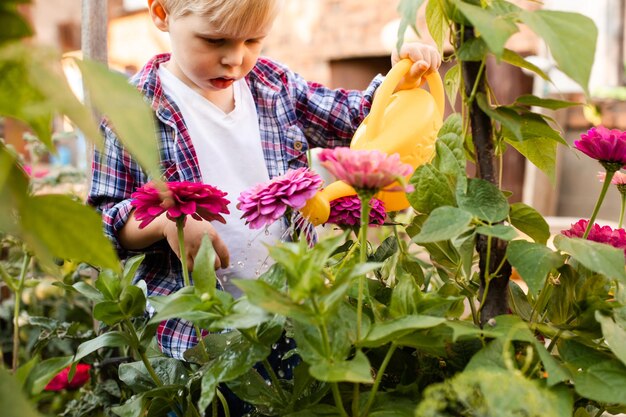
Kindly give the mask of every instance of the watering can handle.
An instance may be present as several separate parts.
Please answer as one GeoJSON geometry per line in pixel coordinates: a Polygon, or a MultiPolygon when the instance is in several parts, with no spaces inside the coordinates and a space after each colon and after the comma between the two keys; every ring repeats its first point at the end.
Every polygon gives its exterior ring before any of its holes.
{"type": "MultiPolygon", "coordinates": [[[[367,133],[368,137],[373,137],[377,136],[380,130],[385,109],[388,104],[392,94],[404,75],[408,73],[413,63],[410,59],[403,59],[394,65],[378,88],[369,114],[367,133]]],[[[443,84],[439,74],[436,70],[426,76],[426,80],[430,89],[430,93],[434,99],[440,114],[443,115],[445,102],[443,84]]]]}

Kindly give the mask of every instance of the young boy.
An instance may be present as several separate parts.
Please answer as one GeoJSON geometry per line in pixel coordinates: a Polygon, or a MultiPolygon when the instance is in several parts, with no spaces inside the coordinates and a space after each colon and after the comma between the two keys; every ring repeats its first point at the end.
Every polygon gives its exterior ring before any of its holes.
{"type": "MultiPolygon", "coordinates": [[[[330,90],[318,84],[310,83],[280,64],[260,56],[264,40],[271,28],[281,0],[149,0],[149,13],[156,27],[170,35],[172,53],[154,56],[132,80],[151,105],[156,117],[158,142],[164,179],[168,181],[187,181],[208,183],[228,192],[230,215],[223,224],[187,219],[183,235],[191,269],[203,234],[208,234],[217,253],[216,266],[220,283],[226,291],[239,295],[230,278],[254,278],[268,268],[267,251],[263,243],[271,244],[280,240],[285,231],[278,221],[267,231],[252,231],[246,227],[235,205],[240,192],[256,184],[285,173],[289,169],[307,166],[306,151],[311,147],[348,146],[354,132],[369,111],[374,93],[383,77],[377,76],[365,91],[330,90]]],[[[149,295],[165,295],[176,291],[184,285],[179,261],[176,225],[163,215],[143,229],[139,229],[130,204],[130,194],[149,180],[119,142],[111,126],[104,122],[105,147],[102,153],[95,152],[89,202],[102,212],[107,234],[125,257],[129,251],[142,251],[147,255],[135,278],[146,280],[149,295]]],[[[157,336],[160,347],[166,355],[182,359],[183,352],[198,342],[191,323],[180,320],[169,320],[158,327],[157,336]]],[[[415,62],[405,82],[412,86],[423,75],[438,68],[441,59],[434,48],[421,44],[407,44],[401,50],[400,57],[408,57],[415,62]]],[[[394,53],[392,63],[400,59],[394,53]]]]}

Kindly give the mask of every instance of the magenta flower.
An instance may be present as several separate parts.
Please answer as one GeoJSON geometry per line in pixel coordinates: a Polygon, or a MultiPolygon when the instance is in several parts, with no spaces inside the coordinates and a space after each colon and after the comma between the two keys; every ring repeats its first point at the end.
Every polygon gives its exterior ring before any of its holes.
{"type": "MultiPolygon", "coordinates": [[[[623,229],[613,229],[609,226],[601,226],[596,223],[594,223],[591,228],[589,233],[587,239],[595,242],[608,244],[617,248],[626,250],[626,231],[623,229]]],[[[561,231],[562,234],[568,237],[582,238],[588,225],[589,221],[585,219],[580,219],[579,221],[571,225],[571,229],[561,231]]]]}
{"type": "Polygon", "coordinates": [[[284,215],[288,207],[297,210],[303,207],[309,199],[313,197],[323,183],[322,177],[306,168],[301,168],[294,170],[290,170],[282,176],[276,177],[266,183],[259,184],[241,193],[238,199],[237,208],[243,212],[242,216],[251,229],[258,229],[264,226],[269,225],[284,215]]]}
{"type": "Polygon", "coordinates": [[[626,165],[626,133],[615,129],[610,130],[602,126],[596,128],[592,128],[585,134],[581,134],[581,139],[574,142],[574,147],[592,158],[597,160],[609,171],[616,171],[626,165]]]}
{"type": "MultiPolygon", "coordinates": [[[[347,226],[351,227],[360,225],[361,209],[361,204],[360,199],[355,195],[335,199],[330,202],[330,214],[327,223],[332,223],[341,226],[347,226]]],[[[383,225],[386,217],[386,212],[383,201],[373,198],[370,202],[369,225],[383,225]]]]}
{"type": "Polygon", "coordinates": [[[375,150],[354,150],[344,147],[333,148],[320,151],[319,158],[325,168],[338,179],[347,183],[357,190],[380,190],[398,180],[402,179],[413,172],[412,166],[401,162],[398,154],[389,155],[375,150]]]}
{"type": "Polygon", "coordinates": [[[225,220],[220,213],[229,214],[227,205],[231,202],[224,198],[226,193],[208,184],[188,182],[168,182],[166,192],[159,189],[151,182],[138,189],[131,195],[132,199],[131,205],[135,208],[135,218],[141,222],[139,227],[144,228],[160,215],[165,212],[168,219],[175,221],[179,218],[190,214],[196,220],[218,221],[225,224],[225,220]]]}

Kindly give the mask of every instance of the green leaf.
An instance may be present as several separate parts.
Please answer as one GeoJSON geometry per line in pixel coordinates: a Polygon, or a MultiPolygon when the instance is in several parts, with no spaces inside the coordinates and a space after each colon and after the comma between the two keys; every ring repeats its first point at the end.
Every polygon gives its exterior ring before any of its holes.
{"type": "Polygon", "coordinates": [[[474,178],[469,180],[467,194],[457,194],[458,207],[464,210],[484,221],[492,223],[496,223],[503,220],[508,216],[509,210],[509,205],[506,198],[496,186],[487,181],[480,179],[474,178]]]}
{"type": "Polygon", "coordinates": [[[482,38],[471,38],[464,41],[460,47],[457,51],[457,59],[460,61],[468,61],[473,62],[482,61],[486,56],[488,52],[488,48],[485,42],[482,38]]]}
{"type": "Polygon", "coordinates": [[[451,107],[454,108],[458,94],[458,91],[461,84],[461,66],[457,63],[450,68],[449,68],[444,77],[443,84],[444,82],[444,88],[451,107]]]}
{"type": "Polygon", "coordinates": [[[436,208],[442,206],[456,206],[454,191],[451,187],[446,176],[429,163],[418,167],[409,181],[414,187],[414,191],[408,194],[407,197],[412,207],[420,213],[430,214],[436,208]]]}
{"type": "Polygon", "coordinates": [[[531,71],[538,75],[545,80],[549,81],[550,79],[547,74],[538,67],[530,62],[526,60],[519,54],[509,49],[505,49],[502,58],[503,61],[515,66],[531,71]]]}
{"type": "Polygon", "coordinates": [[[427,25],[431,36],[435,42],[440,53],[443,53],[444,43],[447,37],[448,27],[447,19],[441,2],[437,1],[430,1],[427,3],[425,12],[427,25]]]}
{"type": "Polygon", "coordinates": [[[603,403],[607,403],[612,404],[616,403],[626,405],[626,398],[623,393],[626,392],[626,367],[618,361],[605,361],[593,365],[585,370],[574,375],[574,383],[576,392],[586,398],[603,403]]]}
{"type": "Polygon", "coordinates": [[[610,349],[622,363],[626,366],[626,330],[617,323],[610,317],[604,315],[599,311],[595,311],[595,319],[601,324],[603,336],[610,349]]]}
{"type": "MultiPolygon", "coordinates": [[[[136,393],[141,393],[151,390],[157,386],[155,382],[142,361],[121,364],[118,369],[118,373],[119,379],[127,385],[136,393]]],[[[189,374],[182,361],[172,358],[156,357],[149,360],[159,379],[164,385],[184,385],[188,382],[189,374]]]]}
{"type": "Polygon", "coordinates": [[[236,286],[243,290],[246,294],[250,302],[270,312],[292,318],[305,323],[315,323],[316,319],[313,313],[303,306],[295,303],[286,295],[278,291],[268,284],[258,280],[233,280],[236,286]]]}
{"type": "Polygon", "coordinates": [[[31,36],[33,33],[28,23],[24,18],[22,14],[15,10],[13,5],[8,6],[6,0],[0,9],[0,27],[2,27],[2,31],[0,33],[0,45],[1,45],[9,41],[16,40],[31,36]]]}
{"type": "Polygon", "coordinates": [[[110,270],[104,270],[99,274],[94,286],[99,290],[106,300],[111,301],[117,302],[121,293],[122,288],[121,286],[121,282],[117,274],[110,270]]]}
{"type": "Polygon", "coordinates": [[[521,240],[509,242],[507,249],[507,256],[511,265],[515,267],[528,286],[531,291],[536,297],[543,287],[548,275],[552,269],[559,268],[564,262],[563,257],[549,248],[541,244],[529,242],[521,240]]]}
{"type": "Polygon", "coordinates": [[[532,95],[522,95],[516,99],[515,103],[519,105],[534,106],[555,110],[574,106],[578,106],[582,104],[582,103],[561,100],[554,99],[542,98],[532,95]]]}
{"type": "Polygon", "coordinates": [[[531,207],[523,203],[518,202],[511,204],[509,217],[512,225],[516,228],[530,237],[537,243],[546,244],[550,236],[550,230],[548,224],[541,214],[531,207]]]}
{"type": "Polygon", "coordinates": [[[361,350],[357,350],[354,358],[348,361],[331,362],[326,360],[320,361],[310,365],[309,371],[312,376],[319,380],[327,382],[342,382],[340,381],[359,383],[373,383],[373,379],[370,370],[370,364],[368,358],[361,350]]]}
{"type": "Polygon", "coordinates": [[[35,409],[24,395],[19,385],[13,376],[12,376],[4,369],[0,367],[0,399],[2,399],[3,413],[3,417],[39,417],[41,416],[35,409]]]}
{"type": "Polygon", "coordinates": [[[243,375],[258,362],[264,360],[270,354],[270,348],[266,346],[248,341],[240,337],[236,337],[222,353],[201,368],[201,372],[204,372],[201,382],[201,396],[198,402],[199,409],[204,410],[209,406],[213,399],[215,394],[215,390],[220,382],[227,382],[243,375]]]}
{"type": "Polygon", "coordinates": [[[214,266],[216,254],[213,248],[210,238],[205,234],[202,239],[202,241],[194,262],[193,277],[193,281],[194,287],[198,290],[200,294],[209,294],[211,298],[215,295],[217,279],[214,266]]]}
{"type": "Polygon", "coordinates": [[[557,235],[554,240],[556,248],[569,254],[577,261],[587,268],[593,271],[604,275],[611,279],[616,279],[626,284],[626,274],[624,270],[624,254],[623,250],[604,244],[577,238],[568,238],[562,235],[557,235]]]}
{"type": "Polygon", "coordinates": [[[442,241],[455,238],[466,231],[469,227],[472,220],[472,214],[464,210],[455,207],[444,206],[434,209],[424,223],[421,230],[412,240],[417,243],[426,243],[442,241]]]}
{"type": "Polygon", "coordinates": [[[105,300],[101,292],[96,289],[90,285],[82,281],[73,284],[74,289],[79,293],[91,300],[97,303],[105,300]]]}
{"type": "Polygon", "coordinates": [[[514,239],[519,236],[516,231],[513,227],[501,224],[497,224],[495,225],[481,225],[476,228],[476,233],[497,238],[508,241],[514,239]]]}
{"type": "Polygon", "coordinates": [[[85,357],[99,349],[107,347],[109,348],[114,347],[122,347],[131,345],[128,335],[119,331],[112,331],[103,334],[95,338],[82,343],[78,348],[75,355],[72,359],[73,362],[78,362],[85,357]]]}
{"type": "Polygon", "coordinates": [[[67,196],[57,195],[42,195],[29,198],[21,211],[21,225],[25,235],[25,239],[34,250],[41,256],[45,258],[51,255],[63,259],[69,259],[119,271],[120,264],[111,243],[103,234],[101,217],[93,209],[77,202],[67,196]]]}
{"type": "Polygon", "coordinates": [[[134,256],[125,261],[124,266],[123,274],[123,278],[121,282],[123,288],[131,284],[135,276],[137,270],[145,258],[145,253],[140,255],[134,256]]]}
{"type": "Polygon", "coordinates": [[[398,30],[396,49],[399,51],[404,42],[405,32],[409,26],[418,34],[417,28],[415,24],[417,17],[417,13],[424,0],[400,0],[397,7],[398,13],[401,19],[398,30]]]}
{"type": "Polygon", "coordinates": [[[135,88],[128,84],[126,77],[121,74],[109,71],[106,67],[96,62],[85,60],[76,61],[82,73],[84,85],[92,102],[110,121],[120,140],[147,173],[149,177],[160,178],[158,148],[154,131],[154,115],[149,106],[135,88]]]}
{"type": "Polygon", "coordinates": [[[522,133],[521,126],[522,119],[520,115],[509,107],[503,106],[492,108],[488,101],[487,96],[483,93],[476,93],[476,101],[481,110],[489,116],[500,123],[510,131],[514,138],[520,141],[524,140],[522,133]]]}
{"type": "Polygon", "coordinates": [[[596,348],[585,345],[575,340],[567,339],[561,339],[558,344],[558,352],[564,362],[576,368],[580,368],[584,370],[596,364],[613,360],[611,355],[596,348]]]}
{"type": "Polygon", "coordinates": [[[127,286],[122,291],[120,296],[119,305],[121,310],[127,318],[142,316],[144,314],[146,307],[146,299],[143,291],[139,287],[133,286],[127,286]]]}
{"type": "Polygon", "coordinates": [[[522,142],[514,140],[506,140],[506,142],[512,146],[538,168],[545,173],[554,185],[555,179],[555,170],[556,162],[557,144],[554,140],[542,138],[532,138],[522,142]]]}
{"type": "Polygon", "coordinates": [[[45,360],[37,364],[28,376],[25,386],[26,386],[26,391],[32,395],[36,395],[42,392],[47,384],[63,369],[73,363],[72,356],[66,356],[64,357],[56,357],[45,360]]]}
{"type": "Polygon", "coordinates": [[[366,347],[375,347],[382,346],[392,341],[411,333],[416,330],[432,328],[446,322],[445,318],[422,315],[411,315],[399,319],[384,321],[386,322],[372,324],[370,331],[365,338],[361,341],[360,345],[366,347]]]}
{"type": "Polygon", "coordinates": [[[504,52],[504,46],[507,41],[514,33],[518,32],[518,29],[511,17],[498,15],[494,10],[484,9],[480,7],[469,4],[459,0],[454,0],[455,5],[480,33],[480,37],[484,40],[486,44],[499,60],[504,52]]]}
{"type": "Polygon", "coordinates": [[[577,13],[549,10],[538,10],[536,11],[522,11],[519,15],[523,23],[527,25],[546,42],[560,70],[581,86],[588,95],[588,84],[594,59],[598,31],[592,19],[577,13]]]}

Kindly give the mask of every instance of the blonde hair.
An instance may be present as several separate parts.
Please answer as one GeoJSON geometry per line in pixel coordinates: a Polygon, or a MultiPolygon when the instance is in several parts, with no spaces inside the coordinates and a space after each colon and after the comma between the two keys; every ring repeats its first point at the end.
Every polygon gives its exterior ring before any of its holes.
{"type": "Polygon", "coordinates": [[[159,0],[167,12],[174,17],[179,17],[190,14],[201,16],[207,18],[209,23],[219,32],[224,34],[241,33],[248,33],[272,21],[277,15],[281,0],[159,0]]]}

